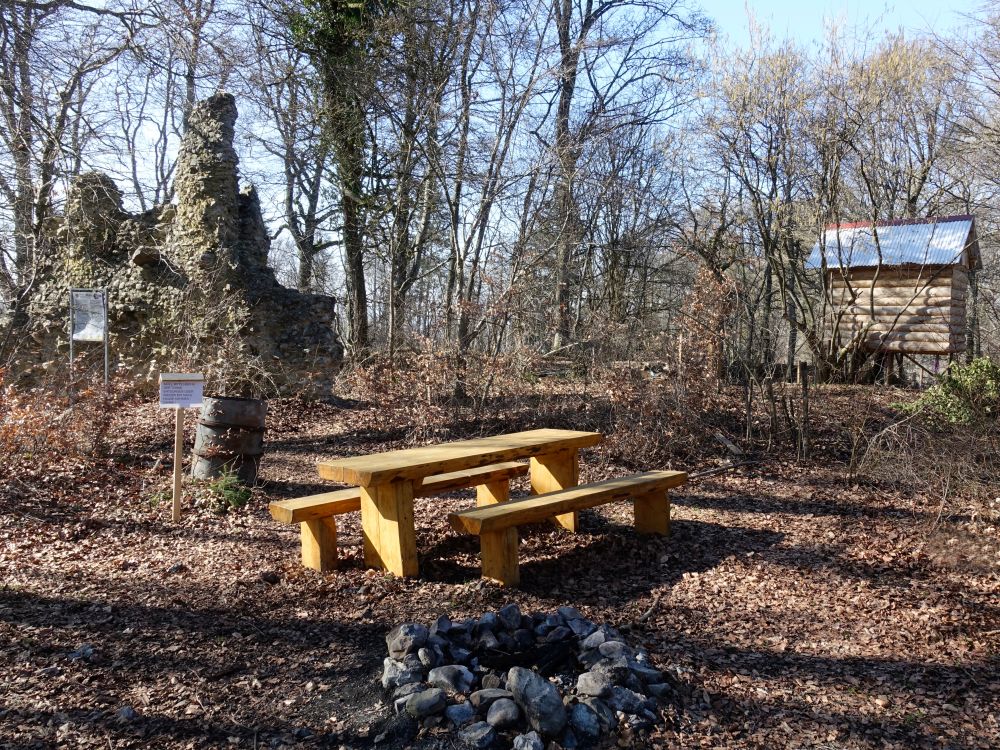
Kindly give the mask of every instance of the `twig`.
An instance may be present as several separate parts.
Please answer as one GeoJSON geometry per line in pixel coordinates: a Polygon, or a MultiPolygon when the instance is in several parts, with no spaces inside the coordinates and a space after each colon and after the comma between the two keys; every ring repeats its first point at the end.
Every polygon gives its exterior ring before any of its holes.
{"type": "Polygon", "coordinates": [[[659,603],[661,595],[659,592],[654,593],[653,602],[647,610],[634,621],[638,624],[644,623],[649,620],[659,603]]]}
{"type": "Polygon", "coordinates": [[[735,463],[731,463],[723,466],[691,473],[688,476],[688,482],[722,473],[729,470],[745,466],[758,464],[763,461],[759,459],[754,459],[735,463]]]}

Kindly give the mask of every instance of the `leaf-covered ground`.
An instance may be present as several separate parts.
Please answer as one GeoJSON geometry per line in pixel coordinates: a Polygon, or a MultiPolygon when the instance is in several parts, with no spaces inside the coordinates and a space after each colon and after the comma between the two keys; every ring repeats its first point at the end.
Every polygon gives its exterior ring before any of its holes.
{"type": "MultiPolygon", "coordinates": [[[[636,746],[736,748],[989,748],[1000,747],[1000,547],[995,526],[939,510],[937,500],[846,483],[844,466],[832,458],[799,463],[764,453],[762,462],[702,479],[673,494],[673,536],[663,540],[638,539],[632,532],[628,507],[608,506],[583,514],[583,531],[573,536],[543,524],[522,531],[522,590],[510,592],[479,581],[477,541],[450,532],[445,512],[471,502],[467,494],[416,501],[421,579],[403,581],[361,568],[358,518],[343,518],[342,570],[328,575],[305,570],[298,564],[298,530],[272,521],[266,501],[316,491],[316,459],[526,427],[532,416],[497,414],[444,432],[366,404],[327,405],[272,401],[263,480],[247,506],[220,516],[205,488],[188,487],[198,503],[172,525],[167,499],[173,423],[151,403],[121,406],[109,430],[110,458],[37,458],[27,453],[9,461],[0,477],[0,747],[401,747],[377,684],[387,629],[401,621],[477,615],[516,600],[527,611],[572,604],[592,619],[626,627],[662,666],[678,669],[687,688],[684,707],[665,730],[636,746]]],[[[641,469],[641,455],[625,459],[612,440],[582,455],[583,481],[641,469]]],[[[585,408],[569,405],[558,420],[590,427],[585,408]]],[[[431,732],[412,743],[414,747],[447,746],[448,740],[431,732]]],[[[708,456],[676,463],[691,470],[718,465],[708,456]]]]}

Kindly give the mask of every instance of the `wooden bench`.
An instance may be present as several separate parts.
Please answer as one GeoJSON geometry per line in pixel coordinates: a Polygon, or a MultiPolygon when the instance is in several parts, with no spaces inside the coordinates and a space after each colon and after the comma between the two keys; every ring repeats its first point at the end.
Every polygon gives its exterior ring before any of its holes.
{"type": "MultiPolygon", "coordinates": [[[[335,569],[337,561],[337,533],[335,515],[361,510],[361,488],[355,487],[299,498],[269,503],[269,510],[273,518],[279,522],[300,524],[302,566],[322,571],[335,569]]],[[[509,497],[509,483],[512,478],[527,475],[529,467],[526,463],[509,462],[425,477],[415,491],[416,496],[430,496],[475,486],[477,487],[477,506],[506,502],[509,497]]]]}
{"type": "Polygon", "coordinates": [[[633,498],[637,533],[669,534],[669,501],[667,490],[687,482],[687,473],[677,471],[653,471],[632,476],[573,487],[528,498],[451,514],[448,519],[456,531],[480,536],[483,576],[509,586],[517,586],[519,582],[517,526],[538,522],[563,514],[597,506],[619,500],[633,498]]]}

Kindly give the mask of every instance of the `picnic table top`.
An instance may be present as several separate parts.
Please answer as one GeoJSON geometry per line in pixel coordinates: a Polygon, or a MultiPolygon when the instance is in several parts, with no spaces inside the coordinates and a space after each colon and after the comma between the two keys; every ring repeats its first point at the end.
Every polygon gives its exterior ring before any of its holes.
{"type": "Polygon", "coordinates": [[[487,465],[500,461],[509,461],[547,453],[593,446],[602,441],[602,433],[557,429],[538,429],[526,431],[387,452],[318,462],[317,467],[320,478],[366,487],[399,479],[417,479],[429,475],[487,465]]]}

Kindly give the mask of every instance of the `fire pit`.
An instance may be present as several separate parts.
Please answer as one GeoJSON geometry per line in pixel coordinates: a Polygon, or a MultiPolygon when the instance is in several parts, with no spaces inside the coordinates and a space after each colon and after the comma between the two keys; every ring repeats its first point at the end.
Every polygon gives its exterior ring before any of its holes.
{"type": "Polygon", "coordinates": [[[452,729],[470,748],[511,747],[515,750],[542,750],[548,740],[556,740],[562,748],[587,747],[621,731],[644,732],[663,722],[663,706],[676,698],[672,679],[651,664],[647,650],[629,645],[617,629],[592,622],[573,607],[561,607],[553,613],[523,615],[516,604],[509,604],[496,613],[488,612],[478,619],[452,621],[444,615],[428,627],[418,623],[401,623],[386,636],[389,655],[384,661],[382,682],[397,713],[405,713],[428,728],[452,729]]]}

